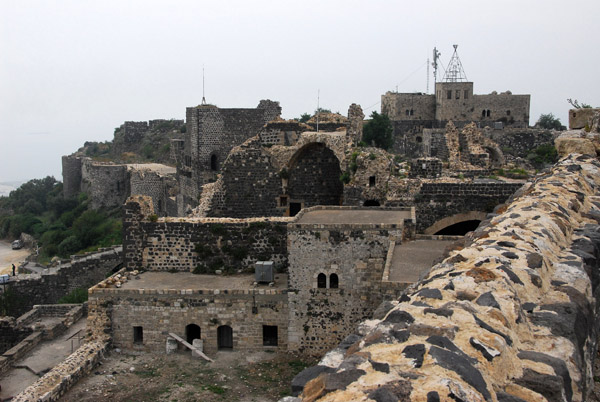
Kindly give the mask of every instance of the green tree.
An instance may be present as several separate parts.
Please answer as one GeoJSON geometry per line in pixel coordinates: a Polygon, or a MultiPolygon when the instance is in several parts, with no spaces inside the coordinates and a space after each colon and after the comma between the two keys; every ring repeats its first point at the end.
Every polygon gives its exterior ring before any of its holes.
{"type": "Polygon", "coordinates": [[[303,113],[297,120],[301,123],[306,123],[312,116],[308,113],[303,113]]]}
{"type": "Polygon", "coordinates": [[[375,111],[373,111],[371,115],[371,120],[363,127],[363,136],[362,140],[369,145],[373,145],[386,150],[392,147],[393,143],[393,130],[391,122],[388,116],[384,114],[380,114],[375,111]]]}
{"type": "Polygon", "coordinates": [[[538,120],[536,126],[541,128],[548,129],[560,130],[564,130],[565,128],[561,123],[559,118],[556,117],[551,113],[547,114],[542,114],[538,120]]]}

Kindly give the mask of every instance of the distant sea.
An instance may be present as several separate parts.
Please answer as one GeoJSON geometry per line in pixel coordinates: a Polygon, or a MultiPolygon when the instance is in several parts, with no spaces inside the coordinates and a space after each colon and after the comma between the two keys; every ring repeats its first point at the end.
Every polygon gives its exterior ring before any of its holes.
{"type": "Polygon", "coordinates": [[[14,190],[24,183],[24,182],[19,181],[16,181],[12,182],[1,182],[0,185],[0,196],[8,196],[10,192],[14,190]]]}

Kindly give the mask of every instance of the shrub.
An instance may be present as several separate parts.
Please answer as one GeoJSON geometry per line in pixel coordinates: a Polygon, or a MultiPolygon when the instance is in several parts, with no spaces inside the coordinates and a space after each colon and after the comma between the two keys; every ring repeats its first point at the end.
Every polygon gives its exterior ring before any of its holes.
{"type": "Polygon", "coordinates": [[[67,295],[62,297],[58,301],[59,304],[80,304],[86,302],[88,299],[88,290],[84,288],[77,288],[67,295]]]}

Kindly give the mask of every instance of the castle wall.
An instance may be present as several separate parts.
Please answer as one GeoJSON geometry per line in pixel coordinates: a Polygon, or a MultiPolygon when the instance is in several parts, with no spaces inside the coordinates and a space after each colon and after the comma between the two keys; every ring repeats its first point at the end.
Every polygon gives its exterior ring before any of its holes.
{"type": "Polygon", "coordinates": [[[68,156],[62,156],[62,165],[63,187],[63,196],[66,198],[71,198],[77,196],[81,192],[82,170],[82,158],[72,155],[68,156]]]}
{"type": "Polygon", "coordinates": [[[309,225],[291,224],[288,230],[289,268],[289,303],[290,307],[289,332],[289,350],[312,355],[321,355],[352,332],[359,321],[368,318],[382,300],[381,285],[384,266],[391,238],[402,239],[402,228],[370,228],[359,225],[309,225]],[[327,286],[323,289],[318,287],[318,274],[325,274],[327,286]],[[337,275],[339,282],[338,288],[331,288],[331,274],[337,275]]]}
{"type": "Polygon", "coordinates": [[[554,139],[558,134],[550,130],[525,128],[506,128],[502,130],[495,130],[487,129],[483,131],[484,135],[494,141],[502,150],[505,155],[511,155],[525,158],[528,154],[541,145],[553,145],[554,139]]]}
{"type": "Polygon", "coordinates": [[[474,110],[472,111],[471,118],[474,121],[502,121],[507,124],[522,123],[526,128],[529,124],[530,95],[513,95],[509,93],[499,93],[501,94],[474,95],[474,110]],[[486,110],[486,117],[483,117],[483,110],[486,110]],[[490,116],[487,116],[487,110],[490,110],[490,116]]]}
{"type": "Polygon", "coordinates": [[[89,159],[84,159],[82,167],[82,180],[81,191],[85,192],[89,194],[92,208],[97,209],[103,207],[108,207],[119,206],[123,204],[130,193],[129,178],[126,165],[104,164],[106,163],[93,162],[89,159]]]}
{"type": "Polygon", "coordinates": [[[255,261],[271,260],[281,269],[287,268],[287,250],[285,238],[287,219],[283,218],[264,220],[249,219],[245,220],[227,218],[217,219],[190,219],[183,221],[168,218],[153,222],[147,220],[153,209],[149,197],[138,197],[129,200],[125,207],[125,216],[123,226],[124,234],[125,266],[129,269],[142,269],[154,271],[193,271],[199,267],[201,273],[221,269],[234,272],[246,269],[253,270],[255,261]],[[141,208],[139,199],[143,199],[146,204],[141,208]]]}
{"type": "Polygon", "coordinates": [[[274,289],[236,290],[172,290],[166,291],[146,290],[141,295],[138,289],[104,289],[95,287],[90,292],[90,303],[96,309],[93,314],[97,315],[102,306],[108,304],[112,306],[110,313],[114,346],[134,350],[142,350],[160,353],[164,353],[168,333],[172,332],[185,339],[185,329],[188,324],[199,325],[205,353],[214,354],[218,351],[217,328],[222,325],[229,325],[233,331],[233,350],[257,351],[266,350],[287,351],[287,330],[288,314],[287,291],[274,289]],[[263,346],[263,325],[278,326],[277,346],[263,346]],[[133,326],[143,327],[143,344],[134,343],[133,326]]]}
{"type": "Polygon", "coordinates": [[[105,278],[107,274],[111,272],[122,263],[122,247],[117,246],[96,252],[72,256],[70,262],[61,264],[54,272],[43,274],[20,274],[5,285],[13,292],[16,303],[9,315],[18,316],[30,310],[34,305],[43,304],[55,304],[62,297],[79,288],[87,289],[105,278]]]}
{"type": "Polygon", "coordinates": [[[408,121],[419,120],[434,120],[436,117],[436,100],[434,95],[430,95],[419,93],[400,93],[388,92],[381,97],[381,113],[387,115],[392,120],[404,120],[408,121]]]}
{"type": "Polygon", "coordinates": [[[168,216],[168,210],[167,212],[169,194],[168,189],[176,186],[176,180],[174,176],[165,176],[155,172],[147,170],[131,169],[130,172],[130,188],[131,194],[137,194],[151,196],[154,208],[154,213],[160,216],[168,216]]]}

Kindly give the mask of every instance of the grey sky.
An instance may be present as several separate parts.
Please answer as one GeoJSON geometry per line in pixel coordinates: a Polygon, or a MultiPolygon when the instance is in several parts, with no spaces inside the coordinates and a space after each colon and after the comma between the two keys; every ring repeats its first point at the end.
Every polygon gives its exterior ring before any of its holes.
{"type": "Polygon", "coordinates": [[[531,0],[507,1],[271,1],[107,1],[64,0],[58,1],[0,0],[0,182],[54,176],[61,180],[61,155],[72,153],[86,141],[111,141],[114,129],[127,119],[136,121],[163,118],[185,118],[185,107],[199,104],[202,97],[202,65],[206,70],[206,100],[221,107],[255,107],[261,99],[280,100],[284,117],[290,118],[315,109],[320,88],[321,106],[346,114],[350,103],[360,103],[367,115],[373,110],[380,110],[380,95],[397,87],[400,92],[426,91],[426,61],[435,45],[441,52],[444,65],[449,62],[455,42],[469,81],[474,81],[475,93],[510,90],[516,94],[531,94],[531,125],[543,113],[552,112],[567,124],[568,97],[600,107],[599,56],[596,43],[600,35],[600,2],[596,0],[578,1],[531,0]]]}

